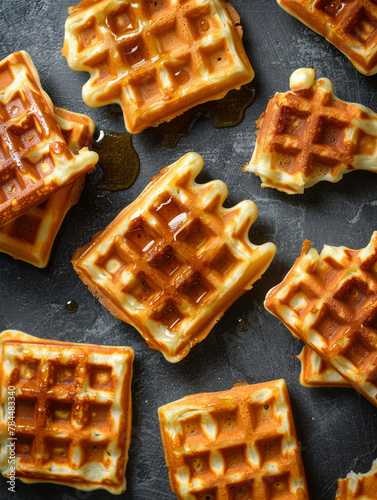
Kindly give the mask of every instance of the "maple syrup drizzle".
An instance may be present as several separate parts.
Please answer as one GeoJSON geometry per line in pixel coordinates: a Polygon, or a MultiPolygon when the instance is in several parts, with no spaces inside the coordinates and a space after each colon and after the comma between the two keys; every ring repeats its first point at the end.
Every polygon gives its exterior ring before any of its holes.
{"type": "MultiPolygon", "coordinates": [[[[208,102],[199,105],[189,110],[167,123],[163,123],[153,130],[153,134],[158,142],[167,147],[174,148],[181,137],[189,135],[192,126],[199,117],[203,116],[210,120],[213,126],[217,128],[222,128],[233,127],[239,124],[243,119],[247,108],[252,104],[255,99],[255,88],[251,83],[243,86],[238,90],[232,90],[222,99],[208,102]]],[[[182,78],[183,74],[178,76],[182,78]]]]}
{"type": "Polygon", "coordinates": [[[113,191],[127,189],[134,183],[138,175],[140,164],[139,157],[132,144],[132,135],[128,133],[118,133],[107,130],[100,130],[95,133],[92,149],[98,153],[99,157],[99,164],[103,170],[103,176],[96,186],[97,189],[104,189],[113,191]]]}

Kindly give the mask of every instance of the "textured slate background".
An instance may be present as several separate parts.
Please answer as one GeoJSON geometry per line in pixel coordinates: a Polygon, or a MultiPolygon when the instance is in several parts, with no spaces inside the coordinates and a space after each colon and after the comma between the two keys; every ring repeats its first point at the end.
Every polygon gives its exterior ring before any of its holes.
{"type": "MultiPolygon", "coordinates": [[[[324,243],[359,248],[367,244],[375,228],[377,175],[363,172],[350,173],[338,184],[321,183],[300,196],[291,197],[273,190],[261,190],[259,178],[249,173],[242,173],[241,168],[249,160],[255,141],[255,121],[265,109],[268,99],[277,91],[287,91],[290,73],[299,67],[308,66],[316,68],[318,76],[330,77],[339,98],[362,103],[377,111],[376,77],[366,77],[358,73],[343,55],[323,39],[284,12],[274,0],[233,0],[243,23],[245,47],[256,73],[257,98],[240,125],[232,129],[216,130],[204,119],[197,122],[190,136],[182,139],[173,151],[158,144],[149,130],[133,139],[141,161],[141,173],[131,189],[115,193],[95,190],[95,185],[101,176],[100,170],[89,177],[79,204],[70,211],[57,238],[48,268],[40,270],[0,254],[0,329],[11,328],[22,330],[36,336],[81,342],[132,346],[136,355],[133,384],[133,430],[127,474],[128,490],[121,498],[139,500],[172,499],[158,428],[157,407],[192,393],[230,389],[238,381],[255,383],[284,377],[288,385],[312,500],[329,500],[334,498],[337,477],[345,477],[349,470],[367,471],[377,454],[377,409],[352,389],[305,389],[298,384],[299,362],[293,357],[302,347],[279,322],[265,311],[262,304],[267,291],[281,280],[300,252],[303,239],[308,237],[320,251],[324,243]],[[230,205],[250,197],[259,207],[259,217],[251,230],[251,240],[257,244],[272,240],[277,246],[278,252],[268,272],[255,286],[232,306],[206,339],[177,365],[168,364],[159,352],[148,350],[143,339],[133,328],[113,318],[88,291],[77,277],[70,263],[73,251],[87,242],[95,232],[105,227],[123,207],[132,201],[146,185],[150,177],[191,149],[202,154],[206,164],[202,179],[221,179],[228,184],[230,205]],[[79,308],[75,314],[67,313],[64,306],[67,300],[78,300],[79,308]],[[251,327],[245,332],[239,332],[237,325],[240,317],[247,318],[251,327]],[[98,208],[98,196],[106,196],[111,202],[106,209],[98,208]]],[[[70,0],[2,0],[0,6],[0,59],[21,48],[29,51],[39,72],[43,86],[55,104],[91,116],[99,127],[120,132],[124,130],[122,116],[117,106],[89,109],[81,100],[81,87],[87,78],[87,74],[71,72],[60,52],[64,35],[64,24],[70,0]]],[[[5,480],[1,479],[0,499],[56,499],[63,500],[112,498],[105,492],[82,493],[70,488],[51,485],[24,485],[18,481],[15,495],[7,493],[5,480]]]]}

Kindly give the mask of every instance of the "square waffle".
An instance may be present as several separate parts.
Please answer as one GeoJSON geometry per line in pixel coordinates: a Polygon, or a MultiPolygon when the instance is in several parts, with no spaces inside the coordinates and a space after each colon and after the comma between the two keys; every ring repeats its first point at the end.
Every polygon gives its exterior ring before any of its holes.
{"type": "Polygon", "coordinates": [[[357,70],[366,75],[373,75],[377,73],[377,0],[277,0],[282,8],[328,40],[346,55],[357,70]]]}
{"type": "Polygon", "coordinates": [[[249,241],[248,230],[257,216],[257,208],[252,201],[244,201],[227,210],[222,205],[228,193],[226,185],[220,181],[214,181],[204,184],[196,184],[195,179],[203,167],[203,158],[195,153],[189,153],[161,171],[134,202],[123,210],[105,230],[94,236],[92,242],[75,252],[72,262],[77,273],[90,290],[110,311],[114,316],[134,326],[143,336],[151,348],[160,350],[168,361],[177,362],[187,355],[191,347],[204,339],[228,307],[258,279],[268,267],[276,251],[275,244],[269,243],[256,247],[249,241]]]}
{"type": "Polygon", "coordinates": [[[301,339],[335,369],[346,380],[377,407],[377,231],[366,248],[354,251],[344,247],[333,247],[325,245],[320,255],[314,248],[308,250],[310,242],[306,241],[301,255],[282,282],[268,292],[265,302],[266,309],[282,321],[291,331],[294,336],[301,339]]]}
{"type": "Polygon", "coordinates": [[[83,88],[83,100],[88,106],[96,107],[116,102],[121,105],[127,130],[135,135],[150,126],[155,126],[162,122],[171,120],[188,109],[204,102],[221,98],[229,91],[253,80],[254,73],[243,47],[238,15],[224,0],[158,0],[154,1],[108,0],[84,0],[76,7],[69,9],[70,15],[66,22],[63,52],[71,69],[89,72],[90,78],[83,88]]]}
{"type": "Polygon", "coordinates": [[[255,385],[239,385],[228,391],[192,395],[159,408],[160,428],[170,480],[171,488],[180,500],[226,500],[246,499],[255,500],[271,500],[286,499],[309,500],[304,471],[286,385],[284,379],[255,385]]]}
{"type": "Polygon", "coordinates": [[[299,377],[299,381],[303,386],[311,388],[316,387],[350,387],[350,385],[338,372],[327,363],[314,351],[309,347],[306,344],[299,355],[295,357],[301,361],[301,372],[299,377]]]}
{"type": "Polygon", "coordinates": [[[325,77],[314,81],[315,71],[307,68],[297,70],[292,74],[290,82],[291,91],[284,93],[278,93],[269,101],[267,109],[257,121],[258,128],[256,145],[250,162],[243,170],[253,172],[262,178],[262,187],[271,187],[290,194],[303,193],[305,189],[321,181],[337,182],[349,171],[359,169],[377,172],[377,114],[362,105],[349,103],[339,100],[334,94],[331,81],[325,77]]]}
{"type": "MultiPolygon", "coordinates": [[[[79,199],[84,183],[85,176],[81,176],[72,183],[57,192],[44,202],[0,228],[0,252],[8,253],[16,259],[20,259],[41,268],[47,266],[54,240],[67,212],[79,199]]],[[[94,122],[89,117],[68,111],[61,108],[54,107],[54,113],[65,140],[73,154],[78,154],[81,149],[92,145],[92,138],[95,128],[94,122]]]]}
{"type": "Polygon", "coordinates": [[[70,183],[83,174],[93,169],[99,155],[84,148],[76,155],[70,150],[64,138],[54,115],[53,105],[46,93],[42,90],[37,72],[28,54],[23,51],[12,54],[0,62],[0,226],[43,202],[55,192],[70,183]]]}
{"type": "Polygon", "coordinates": [[[364,474],[357,474],[351,471],[347,476],[347,478],[338,480],[338,488],[335,500],[377,500],[377,460],[375,460],[370,471],[364,474]]]}
{"type": "Polygon", "coordinates": [[[106,347],[40,339],[21,332],[9,330],[0,334],[1,358],[1,401],[3,410],[0,414],[0,470],[3,475],[9,474],[9,452],[6,446],[11,442],[15,443],[16,477],[25,483],[48,482],[69,485],[81,490],[106,489],[114,494],[119,494],[126,490],[125,474],[131,433],[131,387],[133,350],[126,347],[106,347]],[[15,409],[12,414],[12,406],[7,402],[15,402],[15,409]]]}

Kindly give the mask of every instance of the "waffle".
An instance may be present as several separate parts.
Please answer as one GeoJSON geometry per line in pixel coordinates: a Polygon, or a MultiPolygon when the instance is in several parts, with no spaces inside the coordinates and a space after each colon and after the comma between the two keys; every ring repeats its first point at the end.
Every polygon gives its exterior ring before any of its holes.
{"type": "MultiPolygon", "coordinates": [[[[58,191],[43,203],[5,225],[0,228],[0,251],[10,254],[13,258],[22,260],[41,268],[47,266],[54,240],[67,212],[78,200],[84,184],[85,175],[80,177],[66,187],[58,191]]],[[[81,149],[92,145],[92,138],[95,128],[94,122],[88,117],[65,110],[61,108],[54,107],[54,114],[67,144],[73,154],[78,154],[81,149]]]]}
{"type": "Polygon", "coordinates": [[[159,0],[155,1],[107,0],[84,0],[78,6],[68,10],[71,14],[66,21],[63,53],[71,69],[89,72],[90,78],[83,88],[83,100],[89,107],[97,107],[112,103],[121,105],[127,130],[134,135],[144,129],[171,120],[188,109],[204,102],[222,98],[228,91],[252,81],[254,73],[243,47],[239,28],[239,16],[224,0],[159,0]]]}
{"type": "Polygon", "coordinates": [[[301,255],[296,261],[293,267],[281,283],[268,292],[265,303],[266,309],[282,321],[291,331],[294,336],[300,338],[336,370],[346,380],[370,401],[377,406],[377,233],[375,231],[367,248],[355,251],[344,247],[325,246],[320,255],[315,249],[308,250],[310,242],[306,241],[301,255]]]}
{"type": "Polygon", "coordinates": [[[375,460],[370,471],[365,474],[358,474],[351,472],[348,474],[346,479],[338,479],[338,489],[336,493],[336,500],[377,500],[377,460],[375,460]]]}
{"type": "Polygon", "coordinates": [[[301,361],[301,371],[299,381],[303,386],[311,388],[316,387],[350,387],[350,384],[334,369],[320,357],[317,353],[307,346],[305,345],[300,355],[296,356],[301,361]]]}
{"type": "Polygon", "coordinates": [[[97,154],[89,151],[85,148],[75,155],[70,150],[55,119],[52,103],[46,93],[42,90],[37,72],[28,54],[23,51],[12,54],[0,62],[0,226],[13,219],[41,203],[57,191],[94,167],[98,159],[97,154]]]}
{"type": "Polygon", "coordinates": [[[251,161],[243,170],[254,172],[262,178],[262,187],[271,187],[290,194],[303,193],[304,189],[322,181],[337,182],[342,178],[343,174],[356,169],[377,171],[377,114],[362,105],[349,103],[340,100],[334,95],[331,81],[325,77],[314,81],[315,73],[313,69],[299,69],[292,74],[290,83],[291,91],[284,93],[278,93],[270,100],[266,111],[257,122],[258,131],[256,144],[251,161]]]}
{"type": "Polygon", "coordinates": [[[244,201],[229,209],[224,208],[222,204],[228,193],[226,185],[220,181],[213,181],[206,184],[196,184],[195,179],[203,167],[203,159],[197,153],[189,153],[160,172],[133,203],[124,209],[106,229],[95,236],[89,244],[75,252],[72,262],[77,273],[93,294],[118,318],[134,326],[145,339],[150,347],[161,351],[168,361],[177,362],[187,355],[192,346],[203,340],[228,307],[258,279],[268,267],[277,249],[271,242],[257,247],[249,241],[248,230],[258,214],[254,202],[244,201]]]}
{"type": "Polygon", "coordinates": [[[203,499],[210,500],[226,500],[247,499],[264,500],[291,499],[300,500],[309,499],[299,445],[297,439],[286,385],[284,379],[255,385],[239,385],[228,391],[193,395],[159,408],[160,426],[166,461],[168,467],[171,487],[179,500],[203,499]]]}
{"type": "Polygon", "coordinates": [[[357,70],[366,75],[373,75],[377,73],[377,7],[376,0],[277,0],[281,7],[331,42],[348,57],[357,70]]]}
{"type": "Polygon", "coordinates": [[[1,356],[1,398],[3,410],[0,414],[0,470],[3,475],[9,474],[9,442],[15,443],[15,476],[25,483],[48,482],[69,485],[81,490],[106,489],[114,494],[119,494],[126,490],[125,475],[131,431],[131,387],[133,350],[125,347],[106,347],[40,339],[21,332],[9,330],[0,334],[1,356]],[[8,402],[15,402],[15,411],[12,415],[11,406],[8,402]]]}

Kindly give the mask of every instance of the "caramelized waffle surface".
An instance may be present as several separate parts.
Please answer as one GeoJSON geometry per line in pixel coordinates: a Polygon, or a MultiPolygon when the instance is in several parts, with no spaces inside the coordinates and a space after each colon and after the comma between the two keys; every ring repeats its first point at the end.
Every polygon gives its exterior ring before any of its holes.
{"type": "Polygon", "coordinates": [[[377,407],[377,231],[366,248],[354,251],[344,247],[333,247],[325,245],[320,255],[315,249],[308,249],[310,243],[306,241],[301,255],[282,282],[268,292],[265,302],[266,309],[282,321],[291,331],[294,336],[301,339],[335,369],[345,379],[377,407]]]}
{"type": "Polygon", "coordinates": [[[211,500],[223,500],[247,499],[270,500],[290,498],[297,500],[309,499],[299,445],[297,438],[286,385],[284,379],[255,385],[239,385],[228,391],[192,395],[159,408],[160,428],[172,489],[180,500],[204,499],[211,500]]]}
{"type": "Polygon", "coordinates": [[[262,187],[271,187],[290,194],[303,193],[305,189],[321,181],[337,182],[349,171],[359,169],[377,172],[377,114],[360,104],[347,103],[338,99],[334,94],[331,81],[325,77],[314,81],[315,73],[313,69],[303,68],[293,72],[290,80],[291,91],[284,93],[278,93],[269,101],[267,109],[257,121],[257,140],[251,161],[243,170],[253,172],[262,178],[262,187]]]}
{"type": "Polygon", "coordinates": [[[301,353],[297,357],[301,363],[301,371],[299,381],[303,386],[311,388],[316,387],[350,387],[350,385],[338,372],[327,363],[314,351],[309,346],[305,345],[301,353]]]}
{"type": "Polygon", "coordinates": [[[155,1],[107,0],[85,0],[76,7],[70,9],[71,15],[67,18],[63,52],[71,69],[90,73],[90,78],[83,88],[83,99],[88,106],[96,107],[112,103],[121,105],[127,130],[131,133],[139,133],[144,129],[172,119],[198,104],[223,97],[227,92],[251,81],[254,73],[243,47],[241,36],[242,30],[238,30],[239,20],[237,13],[224,0],[159,0],[155,1]]]}
{"type": "Polygon", "coordinates": [[[364,474],[357,474],[351,471],[347,476],[347,478],[338,480],[338,489],[336,493],[336,500],[377,500],[377,460],[375,460],[370,471],[364,474]]]}
{"type": "Polygon", "coordinates": [[[331,42],[348,57],[357,70],[366,75],[374,75],[377,71],[377,0],[277,0],[281,7],[331,42]]]}
{"type": "Polygon", "coordinates": [[[77,273],[93,294],[118,318],[134,326],[143,336],[151,348],[160,350],[168,361],[177,362],[187,355],[191,347],[205,338],[227,308],[259,278],[268,267],[276,251],[275,245],[270,242],[257,247],[249,241],[248,230],[257,216],[257,207],[252,201],[244,201],[231,208],[224,208],[222,204],[229,193],[226,186],[222,181],[214,181],[204,184],[196,184],[195,179],[203,167],[203,158],[195,153],[189,153],[160,172],[133,203],[124,209],[106,229],[95,236],[89,244],[75,252],[72,262],[77,273]]]}
{"type": "Polygon", "coordinates": [[[125,475],[131,431],[131,387],[133,350],[126,347],[106,347],[40,339],[18,331],[8,330],[0,334],[1,358],[1,400],[3,408],[10,408],[8,401],[15,402],[14,416],[9,410],[0,413],[0,470],[3,475],[9,474],[8,453],[9,436],[15,444],[16,466],[15,476],[26,483],[47,482],[69,485],[81,490],[106,489],[114,494],[121,494],[126,488],[125,475]]]}
{"type": "Polygon", "coordinates": [[[97,154],[84,148],[75,156],[68,147],[53,113],[53,106],[47,94],[42,90],[37,72],[28,54],[23,51],[12,54],[0,62],[0,226],[38,205],[54,193],[94,167],[98,158],[97,154]]]}
{"type": "MultiPolygon", "coordinates": [[[[67,212],[79,199],[84,183],[84,175],[57,192],[44,202],[0,228],[0,251],[10,254],[14,259],[19,259],[42,268],[47,266],[54,240],[67,212]]],[[[54,106],[54,114],[66,142],[72,153],[76,155],[84,147],[90,148],[92,144],[92,138],[95,128],[94,122],[87,116],[71,112],[54,106]]]]}

